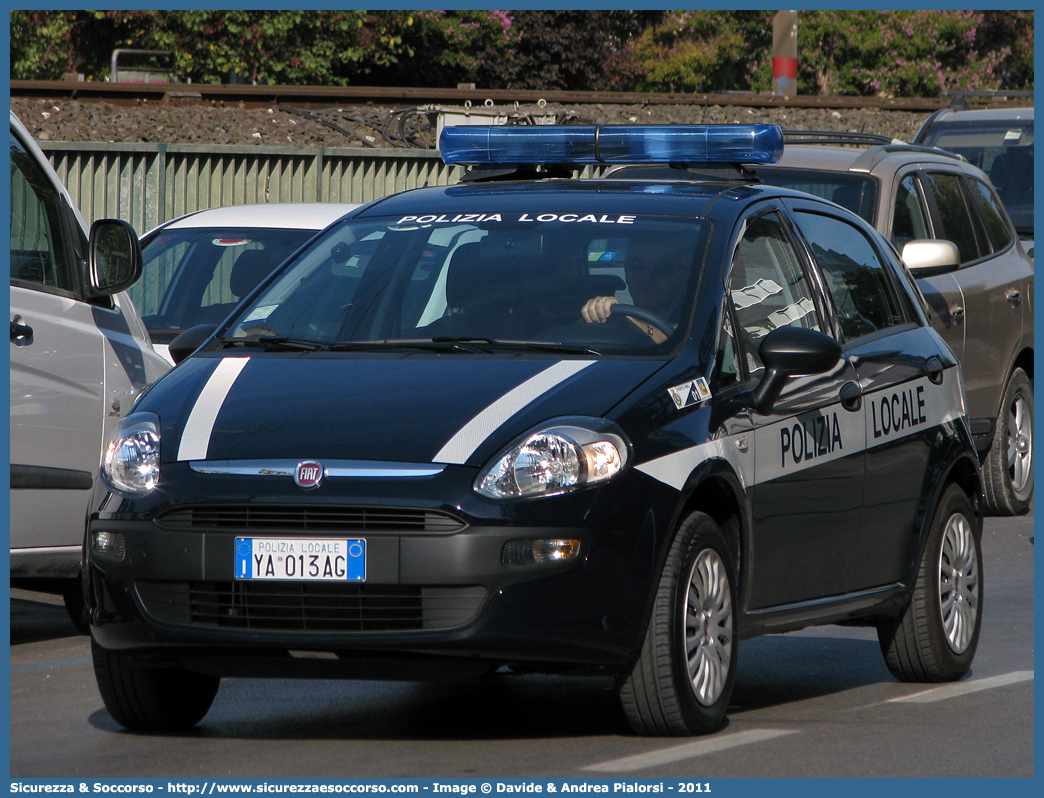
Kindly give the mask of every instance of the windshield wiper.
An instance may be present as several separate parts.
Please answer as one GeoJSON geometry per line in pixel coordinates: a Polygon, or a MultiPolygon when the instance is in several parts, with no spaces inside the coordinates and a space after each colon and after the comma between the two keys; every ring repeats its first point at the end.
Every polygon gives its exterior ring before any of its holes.
{"type": "Polygon", "coordinates": [[[335,343],[330,346],[330,351],[345,351],[375,349],[412,349],[424,351],[449,352],[460,351],[478,354],[479,350],[448,339],[444,340],[424,339],[377,339],[375,340],[343,341],[335,343]]]}
{"type": "Polygon", "coordinates": [[[236,345],[261,346],[267,350],[298,351],[322,351],[327,349],[326,345],[311,341],[291,338],[286,336],[269,335],[252,337],[226,337],[218,340],[225,348],[236,345]]]}
{"type": "Polygon", "coordinates": [[[437,352],[453,352],[477,354],[508,350],[519,351],[551,351],[570,354],[586,354],[597,355],[601,353],[585,345],[574,345],[551,342],[493,339],[478,337],[446,337],[439,336],[429,339],[386,339],[338,342],[330,346],[330,351],[344,351],[374,349],[412,349],[437,352]]]}
{"type": "Polygon", "coordinates": [[[565,344],[561,342],[499,339],[485,338],[452,338],[434,337],[433,342],[447,342],[462,345],[473,345],[484,346],[494,350],[551,351],[573,354],[587,354],[600,355],[601,353],[587,345],[579,344],[565,344]]]}

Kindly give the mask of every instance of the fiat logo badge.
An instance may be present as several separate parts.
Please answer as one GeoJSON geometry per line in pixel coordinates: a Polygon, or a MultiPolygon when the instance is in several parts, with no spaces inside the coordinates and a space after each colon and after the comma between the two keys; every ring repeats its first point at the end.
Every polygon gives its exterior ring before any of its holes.
{"type": "Polygon", "coordinates": [[[316,461],[306,461],[298,463],[294,475],[295,484],[304,489],[313,489],[319,486],[325,474],[325,470],[322,464],[316,461]]]}

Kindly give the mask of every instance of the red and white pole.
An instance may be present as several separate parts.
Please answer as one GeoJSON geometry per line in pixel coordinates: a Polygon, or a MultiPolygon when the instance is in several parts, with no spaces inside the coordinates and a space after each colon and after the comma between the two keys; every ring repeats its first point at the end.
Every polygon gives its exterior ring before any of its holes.
{"type": "Polygon", "coordinates": [[[789,97],[797,95],[797,10],[784,11],[780,10],[773,16],[773,51],[772,56],[773,76],[772,83],[774,96],[784,96],[789,97]]]}

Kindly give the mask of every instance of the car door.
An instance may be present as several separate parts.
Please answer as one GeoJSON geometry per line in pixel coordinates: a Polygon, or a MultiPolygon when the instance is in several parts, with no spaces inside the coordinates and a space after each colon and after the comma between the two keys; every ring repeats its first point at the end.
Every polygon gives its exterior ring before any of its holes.
{"type": "MultiPolygon", "coordinates": [[[[960,358],[971,416],[996,418],[1007,374],[1023,338],[1027,285],[1032,269],[1015,245],[1015,234],[1003,217],[999,202],[985,182],[963,175],[959,180],[965,202],[963,209],[975,233],[978,246],[978,257],[966,259],[962,256],[962,266],[952,274],[960,287],[965,307],[965,346],[960,358]]],[[[947,230],[961,219],[947,220],[940,201],[939,214],[947,230]]],[[[933,183],[941,182],[942,177],[930,175],[933,183]]]]}
{"type": "Polygon", "coordinates": [[[862,422],[865,429],[866,471],[859,535],[851,554],[859,565],[852,589],[865,589],[891,584],[906,577],[917,540],[918,518],[926,491],[935,430],[945,415],[956,386],[956,369],[945,373],[937,338],[918,319],[916,311],[897,286],[880,239],[820,205],[796,202],[791,204],[796,223],[821,273],[837,312],[844,353],[858,375],[862,422]]]}
{"type": "Polygon", "coordinates": [[[99,462],[104,411],[104,342],[94,318],[94,307],[81,299],[79,252],[86,252],[86,238],[76,218],[53,183],[12,128],[11,141],[10,372],[11,549],[65,546],[80,547],[87,497],[99,462]]]}
{"type": "MultiPolygon", "coordinates": [[[[971,176],[942,170],[921,172],[917,177],[929,215],[932,237],[952,241],[960,251],[960,265],[942,274],[916,275],[921,292],[939,316],[937,328],[961,363],[973,430],[982,443],[988,446],[1011,364],[1023,342],[1033,266],[1015,244],[1015,234],[990,186],[971,176]]],[[[901,224],[897,213],[893,228],[893,241],[901,224]]]]}
{"type": "MultiPolygon", "coordinates": [[[[848,592],[854,582],[848,556],[858,536],[864,475],[863,426],[861,415],[843,409],[839,391],[844,384],[856,382],[855,371],[843,358],[830,373],[790,378],[768,415],[750,409],[754,426],[755,484],[752,490],[752,548],[747,606],[755,611],[848,592]]],[[[777,327],[800,326],[831,333],[826,324],[820,284],[811,272],[779,207],[745,218],[733,251],[727,299],[743,376],[753,385],[765,374],[758,350],[760,339],[777,327]]]]}

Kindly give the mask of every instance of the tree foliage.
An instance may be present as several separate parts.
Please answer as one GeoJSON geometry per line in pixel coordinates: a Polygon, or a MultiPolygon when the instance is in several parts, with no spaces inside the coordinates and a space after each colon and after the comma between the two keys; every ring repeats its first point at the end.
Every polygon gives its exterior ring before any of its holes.
{"type": "MultiPolygon", "coordinates": [[[[13,79],[58,79],[67,71],[81,72],[90,80],[107,80],[112,49],[172,50],[179,79],[217,84],[239,80],[263,84],[452,86],[467,81],[483,88],[669,91],[769,91],[772,84],[772,11],[421,10],[229,11],[66,11],[11,11],[11,67],[13,79]]],[[[799,93],[868,96],[935,96],[945,89],[1024,89],[1033,87],[1033,11],[903,10],[799,11],[799,93]]]]}

